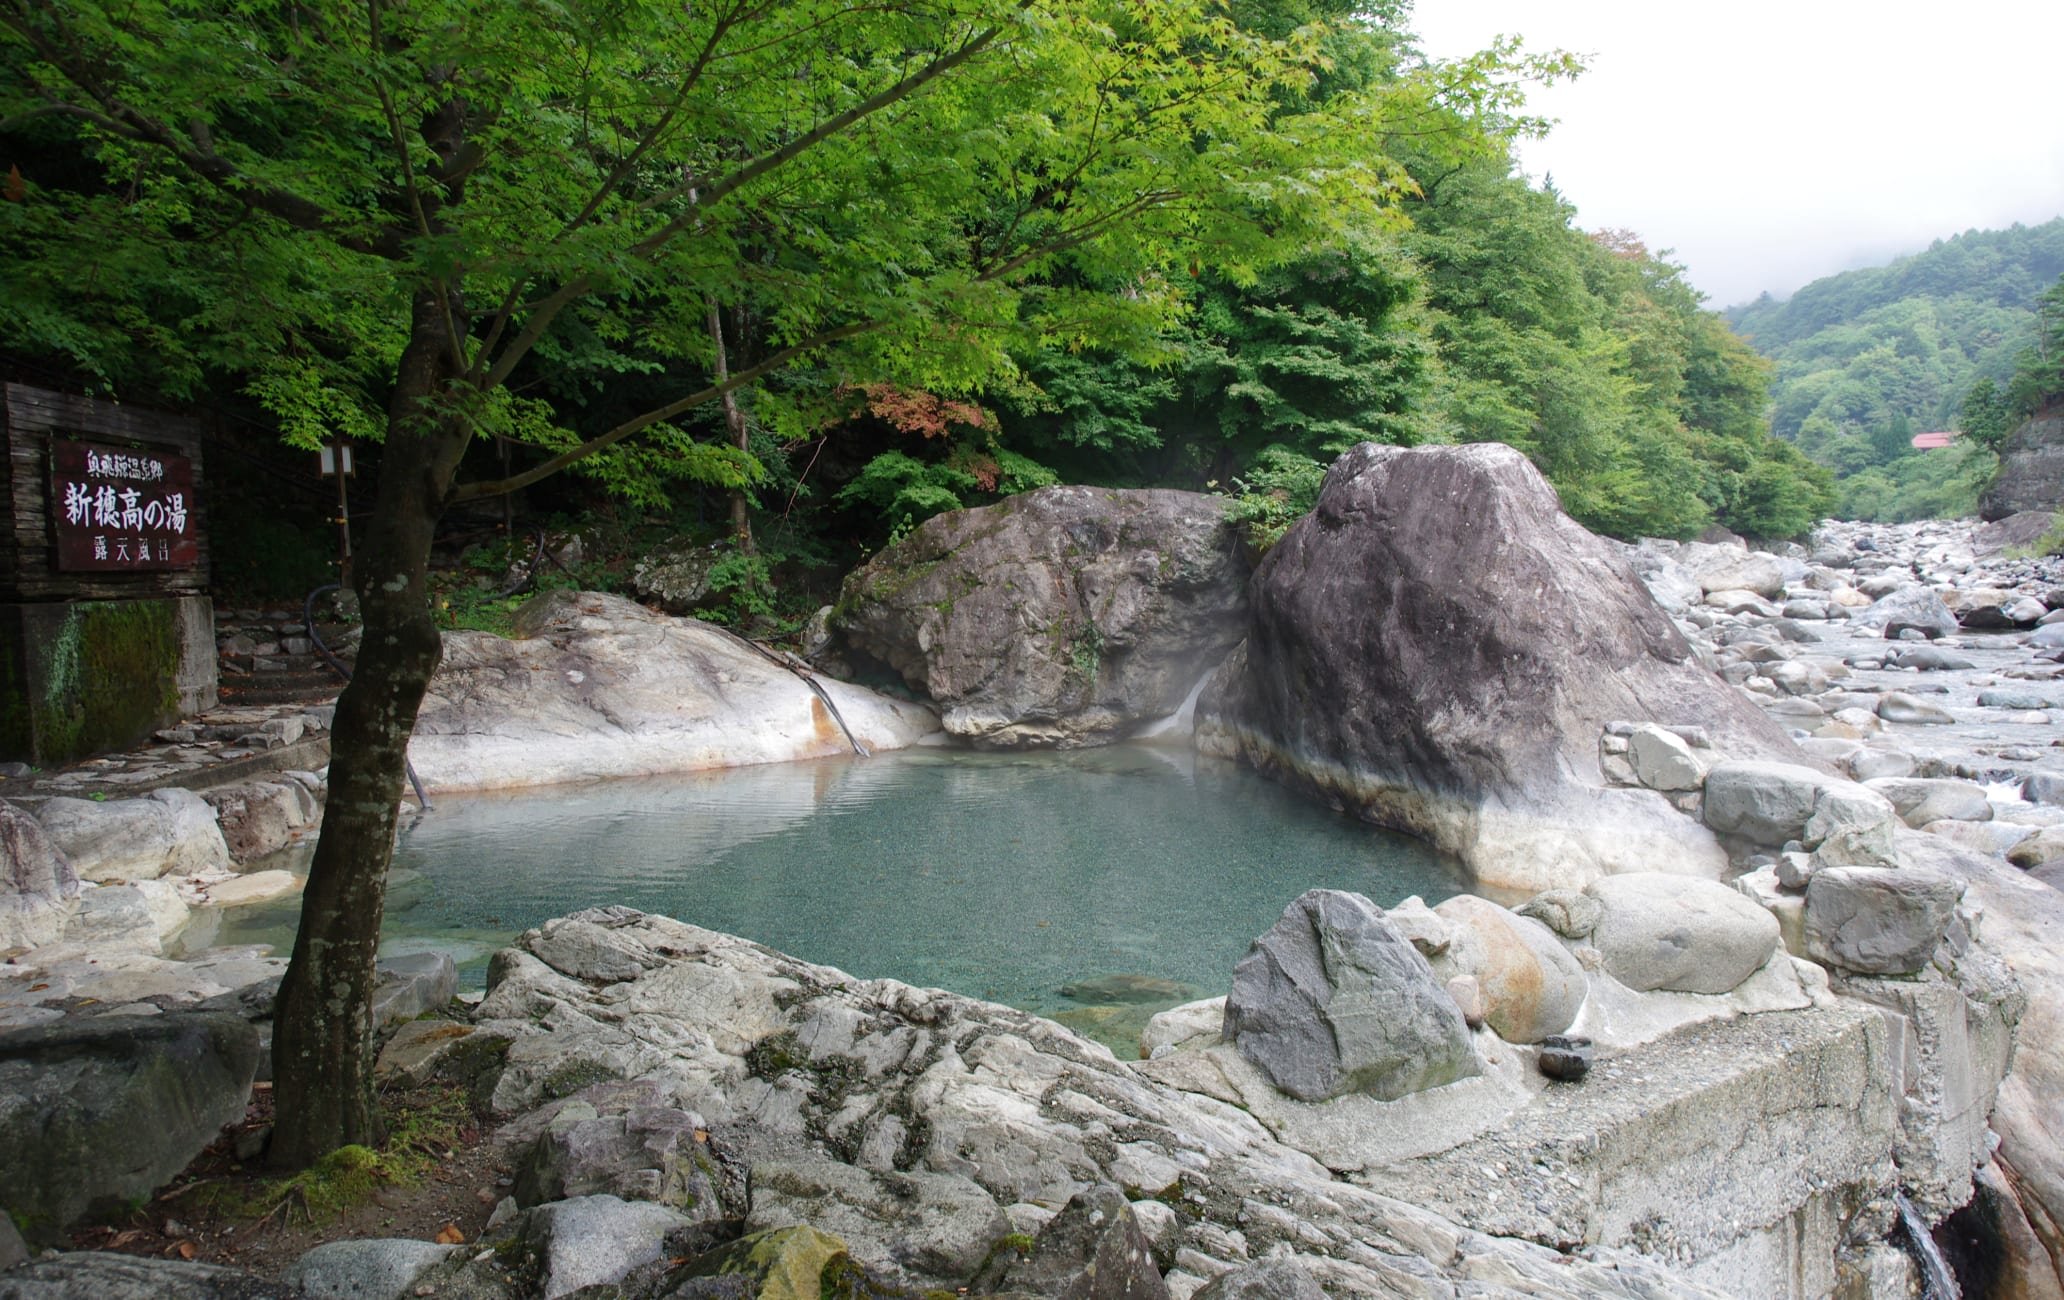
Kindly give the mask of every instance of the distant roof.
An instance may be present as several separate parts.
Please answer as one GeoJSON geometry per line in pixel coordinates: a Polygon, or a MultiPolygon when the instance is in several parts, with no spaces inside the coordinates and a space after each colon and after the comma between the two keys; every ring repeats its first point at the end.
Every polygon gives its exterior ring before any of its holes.
{"type": "Polygon", "coordinates": [[[1911,439],[1911,447],[1920,450],[1936,449],[1948,446],[1961,435],[1955,431],[1945,431],[1915,434],[1911,439]]]}

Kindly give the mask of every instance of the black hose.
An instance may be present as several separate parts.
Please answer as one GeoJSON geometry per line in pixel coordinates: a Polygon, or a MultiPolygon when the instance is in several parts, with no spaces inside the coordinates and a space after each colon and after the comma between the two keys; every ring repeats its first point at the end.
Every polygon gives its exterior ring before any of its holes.
{"type": "Polygon", "coordinates": [[[834,703],[815,675],[804,662],[795,656],[784,652],[777,652],[756,641],[725,629],[720,629],[750,647],[765,658],[800,678],[814,693],[843,732],[856,755],[865,758],[873,756],[853,734],[834,703]]]}
{"type": "MultiPolygon", "coordinates": [[[[338,583],[330,583],[309,592],[304,601],[304,627],[319,658],[348,685],[351,679],[351,672],[329,649],[318,632],[313,617],[313,603],[321,595],[341,589],[338,583]]],[[[406,775],[423,811],[427,812],[433,810],[412,764],[405,756],[404,761],[406,775]]]]}

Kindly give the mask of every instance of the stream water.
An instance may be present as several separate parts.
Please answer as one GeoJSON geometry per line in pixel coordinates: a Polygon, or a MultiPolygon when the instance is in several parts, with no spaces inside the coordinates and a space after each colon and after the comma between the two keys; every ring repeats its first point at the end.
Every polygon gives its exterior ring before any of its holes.
{"type": "MultiPolygon", "coordinates": [[[[1155,1010],[1226,990],[1232,966],[1300,891],[1319,886],[1356,890],[1387,906],[1415,893],[1434,903],[1462,888],[1454,863],[1422,844],[1342,817],[1237,767],[1173,749],[1139,745],[1062,753],[988,754],[931,749],[516,792],[445,797],[406,833],[395,854],[382,951],[449,950],[476,987],[490,953],[522,929],[584,907],[620,903],[739,935],[850,973],[947,988],[1055,1017],[1132,1055],[1143,1020],[1155,1010]]],[[[212,942],[291,944],[295,903],[227,912],[212,942]]]]}

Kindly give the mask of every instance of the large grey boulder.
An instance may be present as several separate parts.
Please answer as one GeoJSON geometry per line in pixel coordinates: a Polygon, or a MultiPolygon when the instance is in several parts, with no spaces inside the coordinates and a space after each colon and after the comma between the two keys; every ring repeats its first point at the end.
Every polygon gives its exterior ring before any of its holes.
{"type": "Polygon", "coordinates": [[[1955,615],[1933,589],[1918,583],[1908,583],[1881,597],[1852,617],[1852,626],[1881,631],[1887,640],[1897,640],[1905,630],[1915,630],[1930,640],[1957,633],[1960,625],[1955,615]]]}
{"type": "Polygon", "coordinates": [[[1596,744],[1606,723],[1624,721],[1703,727],[1717,759],[1798,757],[1775,722],[1707,669],[1614,547],[1564,516],[1553,490],[1523,454],[1497,443],[1408,449],[1365,444],[1345,453],[1329,470],[1316,507],[1269,553],[1254,578],[1249,636],[1198,701],[1198,746],[1314,789],[1367,819],[1420,836],[1461,857],[1484,883],[1521,892],[1571,886],[1617,871],[1664,868],[1717,877],[1725,857],[1709,834],[1653,790],[1607,787],[1596,744]]]}
{"type": "Polygon", "coordinates": [[[1039,489],[991,506],[937,515],[848,577],[831,621],[847,647],[890,667],[939,706],[946,731],[986,747],[1100,744],[1177,713],[1194,687],[1243,635],[1247,566],[1223,499],[1168,490],[1119,490],[1069,486],[1039,489]]]}
{"type": "Polygon", "coordinates": [[[1766,553],[1729,546],[1697,547],[1694,571],[1701,588],[1707,595],[1724,591],[1746,590],[1768,600],[1776,600],[1783,595],[1786,583],[1784,567],[1776,557],[1766,553]]]}
{"type": "Polygon", "coordinates": [[[1964,886],[1950,875],[1918,867],[1837,867],[1816,871],[1807,882],[1805,936],[1809,957],[1824,964],[1864,974],[1906,975],[1924,968],[1948,930],[1964,886]]]}
{"type": "Polygon", "coordinates": [[[2047,407],[2014,430],[2002,446],[1997,476],[1980,498],[1979,511],[1984,520],[1997,521],[2017,513],[2034,511],[2053,512],[2064,505],[2064,402],[2047,407]]]}
{"type": "Polygon", "coordinates": [[[729,547],[699,542],[687,537],[676,537],[653,547],[636,561],[630,580],[631,588],[639,597],[669,614],[680,616],[692,615],[708,603],[712,594],[712,571],[720,560],[732,552],[729,547]]]}
{"type": "Polygon", "coordinates": [[[225,1014],[172,1012],[153,1016],[110,1016],[55,1022],[0,1034],[0,1188],[32,1240],[48,1241],[83,1215],[145,1196],[180,1170],[230,1122],[242,1118],[259,1055],[258,1031],[241,1018],[225,1014]]]}
{"type": "Polygon", "coordinates": [[[1353,1092],[1391,1100],[1479,1072],[1463,1015],[1416,949],[1367,898],[1342,891],[1317,889],[1298,897],[1235,967],[1225,1015],[1225,1036],[1281,1090],[1304,1101],[1321,1101],[1353,1092]]]}
{"type": "MultiPolygon", "coordinates": [[[[617,776],[648,775],[849,754],[851,747],[837,720],[803,679],[725,629],[694,620],[669,617],[619,597],[597,593],[556,591],[537,597],[517,612],[514,640],[471,631],[445,634],[443,660],[425,701],[409,750],[417,772],[431,791],[526,786],[617,776]]],[[[869,751],[906,747],[938,731],[929,709],[835,681],[817,678],[847,727],[869,751]]]]}
{"type": "Polygon", "coordinates": [[[80,891],[80,882],[64,855],[54,846],[37,819],[13,805],[0,800],[0,954],[12,949],[37,947],[54,941],[63,933],[70,910],[80,891]]]}
{"type": "Polygon", "coordinates": [[[1706,778],[1701,812],[1705,823],[1715,831],[1773,849],[1797,840],[1805,849],[1821,851],[1823,861],[1840,865],[1886,861],[1897,819],[1893,804],[1869,787],[1797,764],[1733,761],[1714,767],[1706,778]]]}
{"type": "Polygon", "coordinates": [[[964,1285],[1012,1229],[998,1204],[981,1186],[965,1176],[919,1171],[878,1173],[826,1160],[762,1162],[751,1169],[751,1209],[745,1224],[747,1233],[806,1224],[844,1239],[853,1258],[903,1285],[920,1290],[964,1285]]]}
{"type": "Polygon", "coordinates": [[[700,1222],[726,1215],[722,1183],[706,1123],[700,1115],[664,1104],[662,1090],[648,1082],[611,1081],[588,1087],[556,1107],[519,1165],[513,1191],[520,1205],[605,1193],[624,1199],[658,1202],[700,1222]]]}
{"type": "Polygon", "coordinates": [[[37,817],[54,844],[65,854],[82,881],[147,880],[168,874],[189,875],[204,871],[229,869],[230,856],[213,809],[195,792],[177,787],[154,791],[143,797],[99,802],[61,797],[49,799],[38,809],[37,817]]]}
{"type": "Polygon", "coordinates": [[[1731,887],[1714,882],[1652,873],[1638,873],[1601,878],[1585,888],[1602,906],[1602,916],[1588,938],[1609,974],[1637,992],[1665,991],[1721,995],[1734,989],[1768,961],[1780,944],[1779,922],[1769,912],[1731,887]]]}

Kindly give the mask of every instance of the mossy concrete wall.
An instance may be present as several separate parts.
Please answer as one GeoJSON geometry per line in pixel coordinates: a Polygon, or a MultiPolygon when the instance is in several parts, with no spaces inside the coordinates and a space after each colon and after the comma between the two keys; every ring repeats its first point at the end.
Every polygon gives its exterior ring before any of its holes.
{"type": "Polygon", "coordinates": [[[214,705],[217,687],[212,605],[206,596],[174,596],[130,600],[0,604],[0,759],[49,766],[135,746],[153,731],[214,705]]]}

